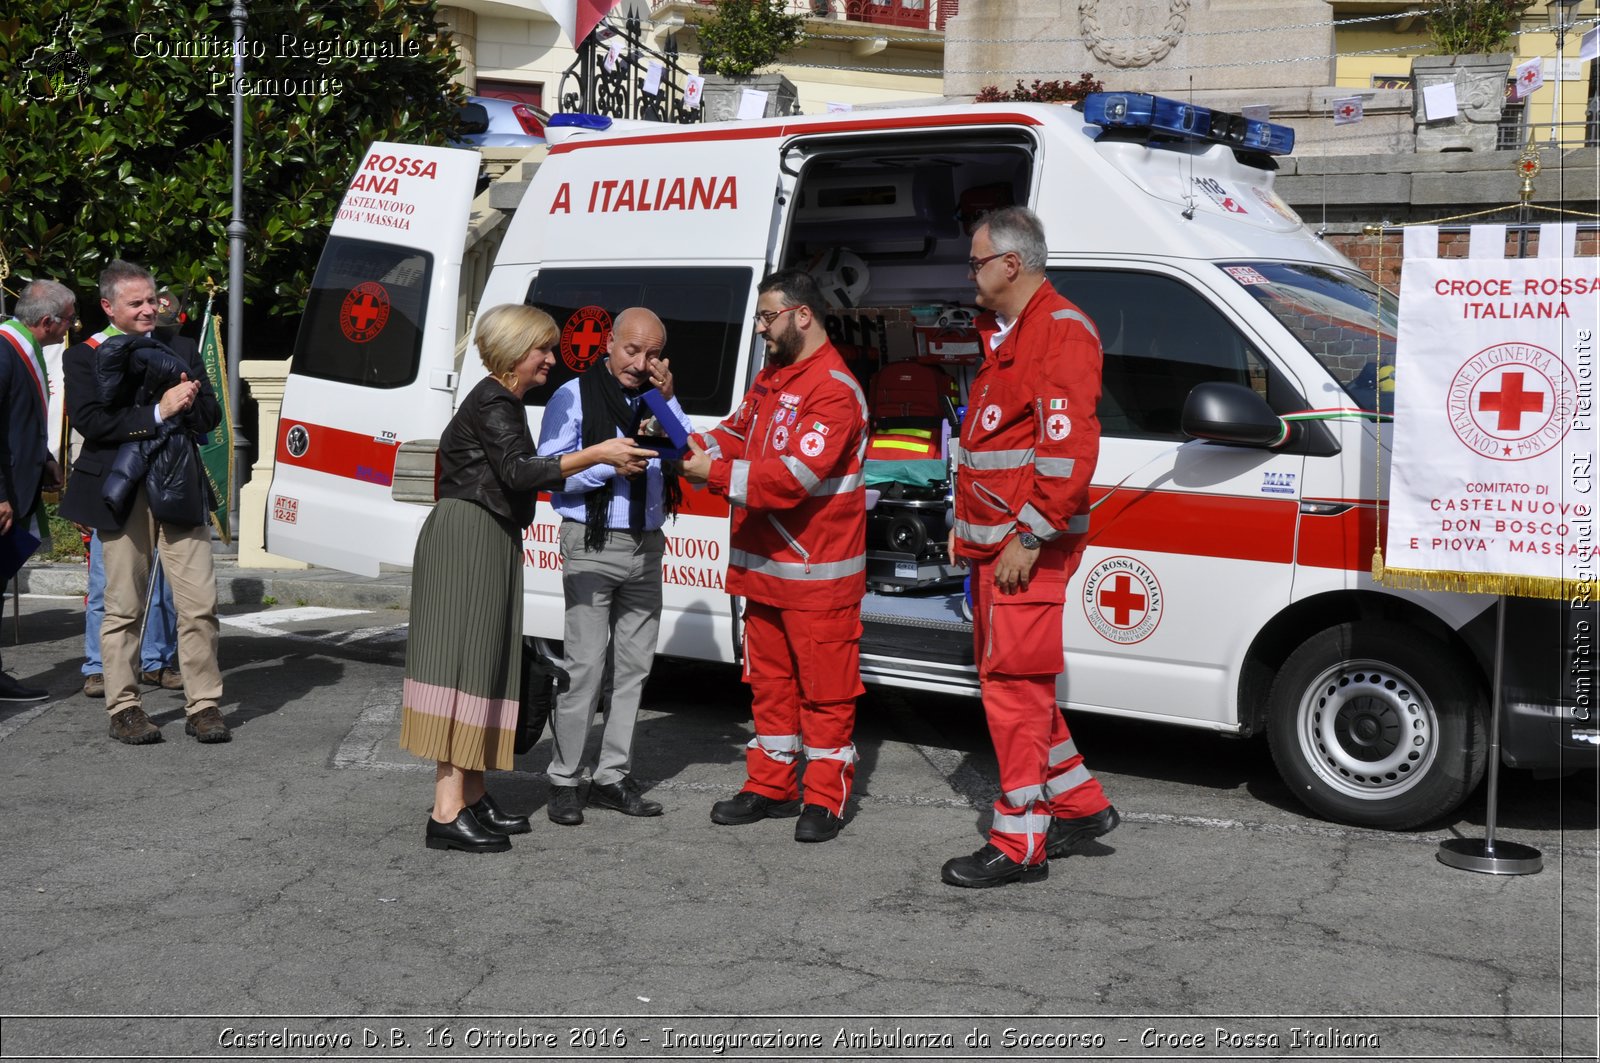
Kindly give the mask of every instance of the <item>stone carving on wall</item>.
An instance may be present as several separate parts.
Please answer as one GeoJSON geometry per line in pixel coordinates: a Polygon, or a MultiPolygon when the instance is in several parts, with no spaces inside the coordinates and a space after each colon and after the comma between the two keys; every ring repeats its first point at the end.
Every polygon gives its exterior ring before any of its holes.
{"type": "Polygon", "coordinates": [[[1178,43],[1185,31],[1190,0],[1114,0],[1106,4],[1101,0],[1078,0],[1079,22],[1086,46],[1101,61],[1119,68],[1145,67],[1164,59],[1178,43]]]}

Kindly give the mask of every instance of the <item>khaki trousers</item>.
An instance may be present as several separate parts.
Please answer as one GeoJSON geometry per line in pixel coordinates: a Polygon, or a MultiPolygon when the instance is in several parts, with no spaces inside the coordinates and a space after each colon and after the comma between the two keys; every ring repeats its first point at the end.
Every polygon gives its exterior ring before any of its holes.
{"type": "Polygon", "coordinates": [[[106,578],[102,643],[106,707],[110,715],[141,704],[138,671],[142,619],[146,603],[152,550],[157,550],[172,591],[177,614],[178,656],[184,683],[187,716],[218,705],[223,691],[217,656],[218,638],[217,595],[210,526],[186,527],[156,520],[150,512],[145,492],[141,487],[122,530],[100,532],[106,578]]]}

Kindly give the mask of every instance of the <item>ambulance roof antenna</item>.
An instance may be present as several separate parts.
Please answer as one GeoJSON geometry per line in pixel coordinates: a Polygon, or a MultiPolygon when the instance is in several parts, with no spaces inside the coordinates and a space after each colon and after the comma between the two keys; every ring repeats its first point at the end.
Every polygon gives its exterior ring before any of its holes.
{"type": "MultiPolygon", "coordinates": [[[[1193,220],[1196,208],[1195,197],[1193,190],[1193,151],[1186,152],[1187,160],[1188,177],[1185,195],[1187,202],[1187,206],[1182,212],[1182,217],[1186,220],[1193,220]]],[[[1193,75],[1192,72],[1189,76],[1189,103],[1192,109],[1194,105],[1193,96],[1193,75]]]]}

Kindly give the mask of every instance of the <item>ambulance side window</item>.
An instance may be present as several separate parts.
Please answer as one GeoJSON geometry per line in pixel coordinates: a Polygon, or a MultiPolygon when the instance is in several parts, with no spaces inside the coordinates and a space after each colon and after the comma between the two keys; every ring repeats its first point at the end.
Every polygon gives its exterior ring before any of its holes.
{"type": "Polygon", "coordinates": [[[421,327],[427,304],[432,256],[426,251],[346,238],[330,238],[317,267],[297,337],[292,373],[373,388],[398,388],[412,383],[418,372],[423,335],[421,327]]]}
{"type": "Polygon", "coordinates": [[[1096,322],[1104,354],[1101,401],[1098,409],[1103,435],[1181,440],[1180,416],[1187,394],[1199,382],[1226,381],[1253,388],[1275,406],[1285,388],[1263,358],[1225,316],[1197,292],[1171,277],[1129,271],[1055,270],[1049,275],[1056,288],[1096,322]]]}
{"type": "Polygon", "coordinates": [[[561,331],[556,362],[545,385],[527,395],[528,404],[543,406],[556,389],[598,361],[605,353],[604,341],[614,316],[630,306],[647,306],[661,318],[668,334],[664,355],[670,362],[676,396],[686,413],[722,417],[731,410],[737,363],[748,346],[751,328],[744,315],[754,280],[751,269],[739,267],[644,267],[615,269],[581,268],[543,270],[535,279],[526,301],[551,313],[561,331]]]}

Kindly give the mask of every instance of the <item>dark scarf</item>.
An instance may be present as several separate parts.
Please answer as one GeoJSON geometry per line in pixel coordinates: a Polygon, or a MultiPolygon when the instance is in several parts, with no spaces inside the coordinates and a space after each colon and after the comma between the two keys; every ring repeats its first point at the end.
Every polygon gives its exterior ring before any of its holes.
{"type": "MultiPolygon", "coordinates": [[[[635,438],[646,410],[643,404],[633,405],[639,393],[626,391],[602,359],[580,377],[579,388],[583,447],[593,446],[614,438],[619,434],[635,438]]],[[[585,499],[585,548],[595,551],[602,549],[609,538],[609,513],[612,501],[621,484],[615,477],[607,487],[589,492],[585,499]]],[[[647,474],[634,483],[630,492],[629,530],[636,534],[644,531],[648,488],[647,474]]],[[[676,513],[682,496],[677,474],[679,463],[662,458],[663,504],[669,516],[676,513]]]]}

